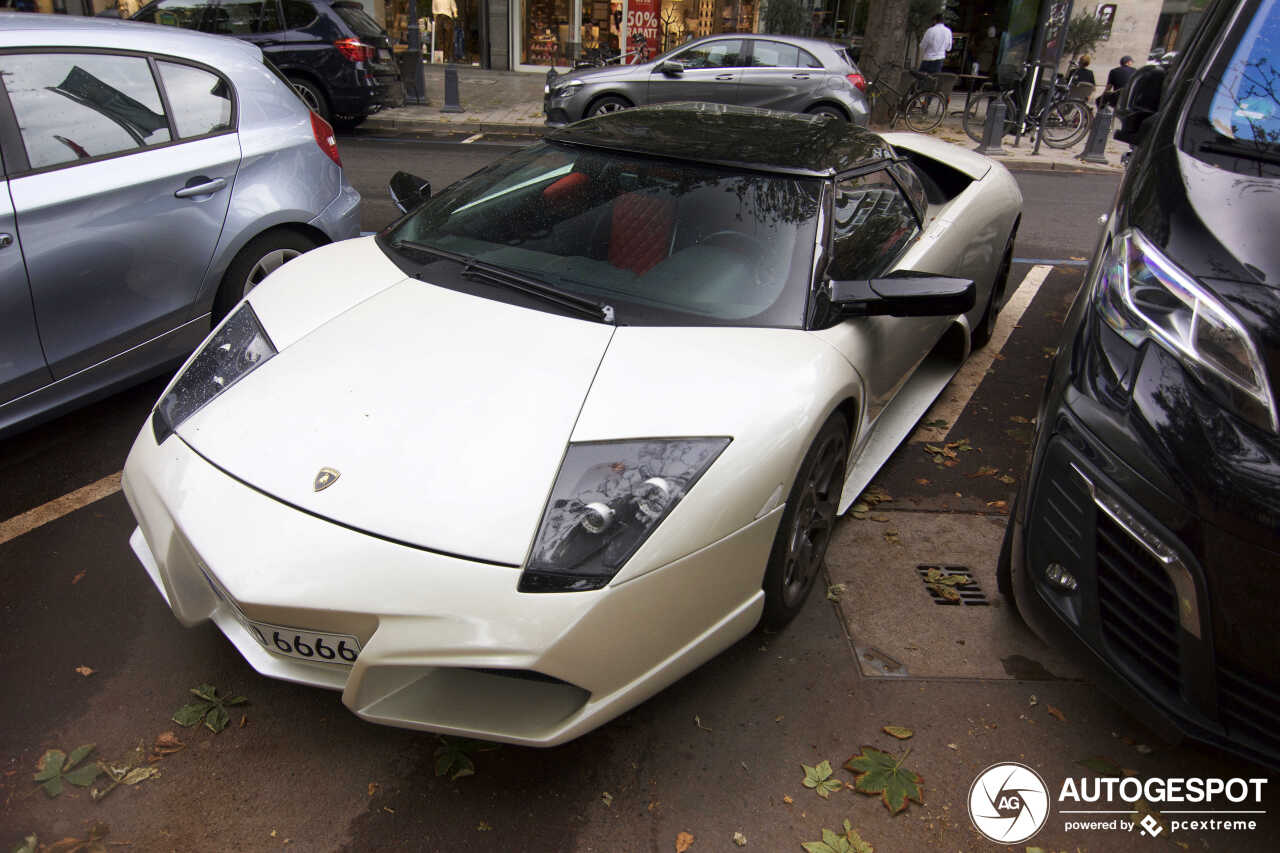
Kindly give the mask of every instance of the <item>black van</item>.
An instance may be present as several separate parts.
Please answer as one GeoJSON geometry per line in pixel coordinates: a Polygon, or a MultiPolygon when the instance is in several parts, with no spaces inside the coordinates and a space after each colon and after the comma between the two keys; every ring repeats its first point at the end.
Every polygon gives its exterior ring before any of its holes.
{"type": "Polygon", "coordinates": [[[1000,565],[1001,591],[1012,593],[1025,620],[1045,638],[1078,649],[1155,724],[1280,767],[1280,632],[1275,631],[1280,570],[1280,251],[1280,93],[1274,59],[1280,55],[1280,0],[1221,0],[1210,5],[1173,67],[1140,69],[1121,96],[1122,137],[1138,144],[1067,324],[1039,411],[1032,460],[1005,539],[1000,565]]]}
{"type": "Polygon", "coordinates": [[[133,16],[133,20],[195,29],[209,33],[234,36],[258,45],[277,68],[288,78],[307,105],[336,127],[352,127],[383,106],[403,106],[404,92],[389,36],[354,0],[155,0],[133,16]]]}

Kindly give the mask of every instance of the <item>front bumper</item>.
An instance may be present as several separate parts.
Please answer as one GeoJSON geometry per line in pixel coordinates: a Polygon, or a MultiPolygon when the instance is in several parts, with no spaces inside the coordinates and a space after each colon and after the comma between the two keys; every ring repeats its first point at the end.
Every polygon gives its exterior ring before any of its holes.
{"type": "Polygon", "coordinates": [[[1217,528],[1197,516],[1192,501],[1156,486],[1098,435],[1098,411],[1085,396],[1068,393],[1085,416],[1061,399],[1042,414],[1031,478],[1019,498],[1010,530],[1011,581],[1019,611],[1030,626],[1049,643],[1074,648],[1102,685],[1158,730],[1194,738],[1280,768],[1280,683],[1266,666],[1265,640],[1257,643],[1257,656],[1243,656],[1228,638],[1243,633],[1270,636],[1268,623],[1257,623],[1228,591],[1246,575],[1264,573],[1280,564],[1280,555],[1217,528]],[[1046,570],[1052,563],[1065,568],[1079,583],[1073,592],[1050,580],[1046,570]]]}
{"type": "Polygon", "coordinates": [[[139,525],[130,543],[173,612],[185,626],[212,620],[258,672],[272,677],[342,691],[342,703],[366,721],[534,746],[551,746],[573,739],[629,709],[717,654],[753,629],[764,607],[760,581],[782,508],[708,547],[629,582],[588,593],[524,594],[516,591],[520,570],[438,554],[374,537],[308,515],[244,485],[207,462],[174,435],[158,446],[147,427],[134,443],[124,473],[124,492],[139,525]],[[251,620],[358,637],[363,649],[352,666],[297,660],[269,652],[248,633],[235,614],[237,608],[251,620]]]}

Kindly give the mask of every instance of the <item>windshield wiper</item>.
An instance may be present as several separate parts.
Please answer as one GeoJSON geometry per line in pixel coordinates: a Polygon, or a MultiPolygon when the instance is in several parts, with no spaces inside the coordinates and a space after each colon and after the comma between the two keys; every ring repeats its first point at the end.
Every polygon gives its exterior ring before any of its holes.
{"type": "Polygon", "coordinates": [[[569,309],[589,318],[612,324],[616,318],[612,306],[557,289],[537,279],[516,273],[510,270],[473,259],[465,260],[463,275],[467,277],[479,278],[491,283],[496,283],[569,309]]]}
{"type": "Polygon", "coordinates": [[[1250,147],[1249,142],[1238,140],[1228,143],[1206,141],[1197,146],[1199,151],[1236,157],[1262,163],[1280,165],[1280,153],[1256,147],[1250,147]]]}
{"type": "Polygon", "coordinates": [[[542,281],[494,265],[479,261],[470,256],[412,240],[400,239],[391,243],[392,248],[408,248],[456,261],[464,265],[462,273],[466,277],[483,279],[487,282],[504,286],[558,305],[592,319],[613,323],[615,316],[612,306],[554,288],[542,281]]]}

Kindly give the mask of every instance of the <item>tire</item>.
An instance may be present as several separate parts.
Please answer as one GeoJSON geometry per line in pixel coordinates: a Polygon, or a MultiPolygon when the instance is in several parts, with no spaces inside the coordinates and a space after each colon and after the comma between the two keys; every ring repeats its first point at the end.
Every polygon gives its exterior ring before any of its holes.
{"type": "Polygon", "coordinates": [[[844,478],[849,446],[849,428],[843,416],[837,413],[832,415],[820,430],[800,465],[776,534],[762,584],[765,600],[762,624],[767,628],[775,629],[783,627],[799,613],[822,569],[823,562],[833,529],[844,478]]]}
{"type": "Polygon", "coordinates": [[[941,124],[946,114],[947,108],[947,101],[939,92],[921,92],[912,97],[908,103],[903,118],[908,128],[914,131],[924,133],[931,131],[941,124]]]}
{"type": "Polygon", "coordinates": [[[334,122],[334,118],[330,110],[327,97],[319,86],[307,79],[299,77],[288,78],[295,91],[307,106],[332,125],[334,122]]]}
{"type": "Polygon", "coordinates": [[[619,96],[608,95],[598,99],[591,104],[586,113],[586,117],[592,117],[631,108],[634,104],[619,96]]]}
{"type": "Polygon", "coordinates": [[[848,122],[850,118],[839,108],[829,104],[819,104],[808,109],[805,114],[819,116],[830,116],[844,122],[848,122]]]}
{"type": "MultiPolygon", "coordinates": [[[[967,135],[974,141],[980,144],[984,141],[984,133],[986,120],[991,104],[1001,97],[999,93],[991,92],[973,98],[970,102],[962,117],[962,125],[967,135]]],[[[1005,133],[1010,133],[1013,122],[1006,112],[1005,133]]]]}
{"type": "Polygon", "coordinates": [[[297,231],[281,229],[262,234],[250,241],[235,257],[225,273],[216,297],[213,310],[213,322],[217,323],[249,292],[269,274],[290,260],[316,247],[318,243],[311,238],[297,231]]]}
{"type": "Polygon", "coordinates": [[[1043,126],[1043,142],[1053,148],[1068,148],[1078,143],[1088,133],[1091,121],[1089,108],[1084,102],[1076,100],[1063,100],[1050,105],[1042,114],[1040,120],[1043,126]]]}
{"type": "Polygon", "coordinates": [[[1014,245],[1017,228],[1016,224],[1007,242],[1002,259],[995,276],[984,313],[971,333],[970,341],[971,351],[975,351],[986,346],[992,335],[1000,307],[1000,301],[1007,289],[1007,285],[1012,263],[1014,245]]]}

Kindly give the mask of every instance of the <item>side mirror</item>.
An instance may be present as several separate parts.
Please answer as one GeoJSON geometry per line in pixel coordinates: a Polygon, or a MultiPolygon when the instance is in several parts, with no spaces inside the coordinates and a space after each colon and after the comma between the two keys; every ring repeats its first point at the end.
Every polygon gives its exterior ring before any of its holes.
{"type": "Polygon", "coordinates": [[[659,64],[657,70],[666,75],[675,76],[680,76],[686,68],[682,62],[675,60],[666,60],[659,64]]]}
{"type": "Polygon", "coordinates": [[[903,272],[889,277],[867,280],[842,280],[829,282],[831,306],[839,317],[874,316],[914,317],[955,315],[967,312],[975,305],[976,289],[972,280],[923,273],[903,272]]]}
{"type": "Polygon", "coordinates": [[[1167,70],[1159,65],[1145,67],[1135,72],[1119,95],[1116,107],[1116,115],[1119,120],[1119,126],[1114,135],[1117,140],[1137,146],[1142,140],[1142,125],[1159,111],[1167,70]]]}
{"type": "Polygon", "coordinates": [[[424,179],[403,171],[398,171],[393,175],[388,184],[388,189],[392,200],[402,213],[406,213],[424,202],[430,197],[431,191],[430,183],[424,179]]]}

